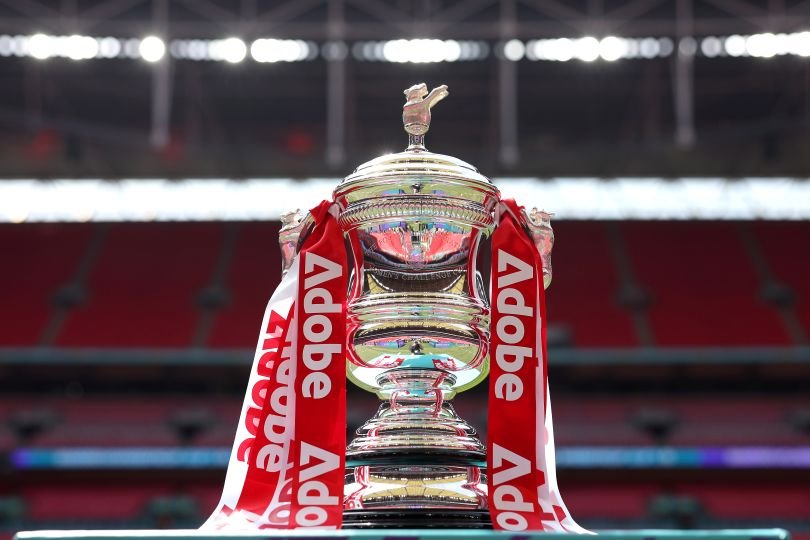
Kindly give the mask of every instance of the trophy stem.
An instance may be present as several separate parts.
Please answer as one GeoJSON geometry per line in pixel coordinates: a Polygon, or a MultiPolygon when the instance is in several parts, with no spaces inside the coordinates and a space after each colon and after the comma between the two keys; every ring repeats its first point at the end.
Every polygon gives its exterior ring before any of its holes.
{"type": "Polygon", "coordinates": [[[423,151],[427,149],[424,145],[424,134],[416,134],[408,133],[408,140],[409,144],[406,150],[410,151],[418,150],[423,151]]]}
{"type": "Polygon", "coordinates": [[[385,372],[378,377],[379,395],[389,398],[381,403],[376,414],[361,427],[347,449],[344,518],[345,527],[373,527],[419,527],[430,514],[430,527],[491,527],[486,502],[485,449],[474,428],[458,416],[452,405],[454,377],[450,372],[428,369],[398,369],[385,372]]]}

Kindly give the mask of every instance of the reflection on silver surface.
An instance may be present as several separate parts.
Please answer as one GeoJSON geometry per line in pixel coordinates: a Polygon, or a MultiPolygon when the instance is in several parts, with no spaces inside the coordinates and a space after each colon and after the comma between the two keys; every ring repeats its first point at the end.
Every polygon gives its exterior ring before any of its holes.
{"type": "MultiPolygon", "coordinates": [[[[485,447],[472,427],[457,416],[451,402],[455,395],[480,383],[488,374],[489,302],[476,263],[479,242],[495,228],[494,210],[500,194],[494,185],[469,164],[452,157],[426,151],[423,138],[430,125],[430,108],[448,94],[443,85],[428,93],[425,84],[407,89],[403,120],[410,139],[407,151],[379,157],[360,166],[335,189],[334,198],[340,208],[339,222],[351,247],[352,273],[347,305],[347,377],[359,386],[373,392],[383,401],[374,417],[364,423],[348,446],[344,520],[354,511],[377,509],[431,509],[486,512],[485,447]]],[[[550,255],[554,240],[548,213],[535,211],[519,216],[545,261],[547,286],[551,276],[550,255]]],[[[306,220],[295,216],[282,231],[282,247],[287,250],[305,234],[306,220]]]]}

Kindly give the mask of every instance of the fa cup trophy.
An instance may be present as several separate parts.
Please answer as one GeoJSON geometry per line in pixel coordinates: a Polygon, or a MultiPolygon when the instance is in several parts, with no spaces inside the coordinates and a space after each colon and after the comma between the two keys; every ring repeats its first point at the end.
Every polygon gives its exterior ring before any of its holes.
{"type": "Polygon", "coordinates": [[[358,167],[335,188],[333,198],[304,216],[296,212],[284,216],[280,237],[285,277],[268,306],[221,503],[205,526],[220,528],[395,527],[484,528],[584,532],[569,516],[556,485],[550,403],[546,379],[544,289],[551,281],[550,255],[554,237],[547,212],[526,212],[513,201],[502,201],[497,187],[471,165],[453,157],[428,152],[423,141],[431,122],[431,107],[449,95],[446,85],[428,91],[424,83],[407,89],[403,120],[409,143],[405,151],[377,158],[358,167]],[[470,424],[456,414],[452,400],[480,383],[490,374],[488,449],[470,424]],[[361,427],[345,448],[345,378],[382,399],[376,414],[361,427]],[[482,239],[492,236],[492,288],[486,285],[476,265],[482,239]]]}

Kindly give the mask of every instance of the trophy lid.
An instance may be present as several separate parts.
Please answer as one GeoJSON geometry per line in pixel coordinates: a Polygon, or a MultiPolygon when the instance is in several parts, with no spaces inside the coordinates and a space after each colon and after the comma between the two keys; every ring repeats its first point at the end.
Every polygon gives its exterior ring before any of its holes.
{"type": "Polygon", "coordinates": [[[381,156],[364,163],[342,181],[335,190],[335,199],[346,204],[365,198],[392,195],[441,195],[482,201],[497,195],[498,191],[491,181],[470,164],[455,157],[429,152],[424,145],[424,137],[430,126],[432,106],[449,95],[446,85],[441,85],[428,92],[426,84],[422,83],[404,90],[407,100],[403,108],[403,124],[409,138],[409,144],[405,151],[381,156]]]}

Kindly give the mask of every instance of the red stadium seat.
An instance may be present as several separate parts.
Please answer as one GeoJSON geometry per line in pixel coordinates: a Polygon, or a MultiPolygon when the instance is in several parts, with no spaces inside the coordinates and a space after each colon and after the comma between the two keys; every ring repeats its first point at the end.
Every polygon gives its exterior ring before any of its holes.
{"type": "Polygon", "coordinates": [[[36,521],[123,520],[136,520],[143,513],[148,502],[154,496],[168,493],[169,489],[161,485],[118,485],[66,486],[54,485],[30,487],[22,487],[22,494],[27,504],[27,518],[36,521]]]}
{"type": "Polygon", "coordinates": [[[611,254],[604,223],[592,222],[561,222],[554,225],[556,241],[553,252],[553,281],[547,292],[548,318],[551,324],[566,326],[572,332],[574,345],[584,347],[605,347],[632,346],[637,344],[629,312],[618,305],[616,298],[619,287],[619,280],[611,254]]]}
{"type": "Polygon", "coordinates": [[[734,223],[700,222],[626,222],[621,224],[636,277],[652,296],[649,314],[656,345],[673,346],[789,345],[791,341],[775,310],[759,299],[761,285],[753,266],[744,252],[734,223]]]}
{"type": "Polygon", "coordinates": [[[89,279],[89,301],[70,314],[57,343],[62,346],[137,347],[186,347],[191,345],[198,314],[195,302],[200,291],[210,282],[223,234],[223,226],[219,224],[180,223],[164,224],[113,224],[99,259],[89,279]]]}
{"type": "Polygon", "coordinates": [[[754,231],[759,245],[766,257],[775,279],[791,287],[796,296],[795,310],[805,330],[806,334],[810,335],[810,259],[807,255],[807,250],[810,245],[810,226],[805,222],[761,222],[754,225],[754,231]]]}
{"type": "Polygon", "coordinates": [[[2,224],[0,228],[0,245],[3,251],[0,257],[4,262],[4,276],[0,283],[0,297],[2,301],[3,316],[0,322],[0,346],[28,346],[38,344],[47,323],[54,310],[52,300],[55,292],[73,278],[92,232],[91,226],[82,224],[26,224],[12,225],[2,224]]]}
{"type": "Polygon", "coordinates": [[[208,345],[215,348],[255,348],[257,341],[265,307],[281,276],[281,258],[278,243],[279,223],[248,223],[241,225],[235,253],[228,273],[227,286],[231,299],[230,303],[218,312],[208,340],[208,345]]]}
{"type": "Polygon", "coordinates": [[[790,520],[806,520],[810,511],[810,490],[805,486],[789,485],[762,485],[758,483],[749,483],[737,482],[723,485],[683,484],[678,487],[678,492],[691,495],[697,498],[710,516],[716,519],[750,520],[755,519],[790,520]]]}
{"type": "Polygon", "coordinates": [[[169,426],[160,424],[153,425],[133,424],[120,423],[116,424],[87,425],[81,424],[61,424],[36,437],[30,446],[43,448],[70,447],[171,447],[178,445],[178,438],[176,434],[169,426]]]}
{"type": "Polygon", "coordinates": [[[609,485],[567,485],[562,487],[566,505],[571,514],[579,520],[586,519],[638,519],[646,514],[648,503],[659,491],[656,485],[626,486],[611,484],[609,485]]]}

